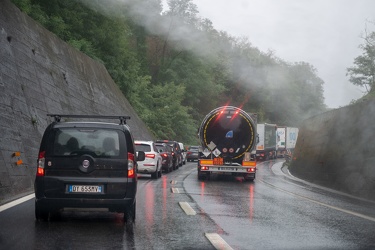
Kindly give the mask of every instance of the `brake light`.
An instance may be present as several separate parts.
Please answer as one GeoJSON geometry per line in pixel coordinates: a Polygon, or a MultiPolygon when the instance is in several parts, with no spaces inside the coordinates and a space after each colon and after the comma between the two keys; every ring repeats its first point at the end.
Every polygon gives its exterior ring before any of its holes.
{"type": "Polygon", "coordinates": [[[255,172],[256,170],[256,168],[247,168],[247,172],[255,172]]]}
{"type": "Polygon", "coordinates": [[[161,156],[166,158],[167,156],[167,154],[166,153],[162,153],[161,156]]]}
{"type": "Polygon", "coordinates": [[[155,154],[146,154],[147,159],[148,158],[150,158],[154,159],[155,158],[155,154]]]}
{"type": "Polygon", "coordinates": [[[44,176],[45,174],[44,166],[45,164],[45,151],[41,151],[40,153],[39,151],[38,162],[37,171],[36,175],[39,176],[44,176]]]}
{"type": "Polygon", "coordinates": [[[201,166],[201,170],[209,170],[209,167],[207,166],[201,166]]]}
{"type": "Polygon", "coordinates": [[[174,154],[176,153],[172,152],[172,156],[174,156],[174,154]]]}
{"type": "Polygon", "coordinates": [[[128,178],[135,178],[134,163],[134,158],[135,160],[134,154],[130,153],[128,153],[128,178]]]}

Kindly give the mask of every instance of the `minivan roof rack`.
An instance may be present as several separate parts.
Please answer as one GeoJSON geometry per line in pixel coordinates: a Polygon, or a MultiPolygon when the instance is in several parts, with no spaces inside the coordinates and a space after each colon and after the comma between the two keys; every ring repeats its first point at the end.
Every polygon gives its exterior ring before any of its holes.
{"type": "Polygon", "coordinates": [[[97,115],[71,115],[53,114],[47,114],[47,116],[52,117],[54,117],[55,121],[56,122],[60,122],[62,117],[71,118],[81,118],[100,119],[118,119],[120,120],[120,124],[126,124],[126,120],[130,119],[130,116],[115,116],[97,115]]]}

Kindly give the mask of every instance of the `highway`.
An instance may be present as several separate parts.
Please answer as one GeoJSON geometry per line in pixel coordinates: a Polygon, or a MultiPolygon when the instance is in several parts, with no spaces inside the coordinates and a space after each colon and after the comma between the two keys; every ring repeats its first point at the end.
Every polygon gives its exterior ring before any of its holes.
{"type": "Polygon", "coordinates": [[[255,182],[245,182],[240,178],[224,178],[214,177],[209,180],[198,181],[197,177],[196,162],[190,162],[179,169],[154,180],[147,175],[140,175],[138,184],[136,221],[133,232],[126,232],[121,214],[98,211],[65,211],[48,222],[35,221],[33,195],[26,197],[24,201],[16,206],[0,207],[0,241],[1,249],[375,249],[375,203],[350,196],[305,182],[290,175],[281,160],[259,163],[255,182]]]}

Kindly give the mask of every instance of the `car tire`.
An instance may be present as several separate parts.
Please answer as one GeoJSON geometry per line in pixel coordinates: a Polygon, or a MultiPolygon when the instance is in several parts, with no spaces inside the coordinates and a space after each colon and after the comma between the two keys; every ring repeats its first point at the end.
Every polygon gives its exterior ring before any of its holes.
{"type": "Polygon", "coordinates": [[[159,171],[157,168],[155,172],[151,174],[151,178],[154,179],[158,179],[159,175],[159,171]]]}
{"type": "Polygon", "coordinates": [[[169,167],[169,172],[172,172],[173,170],[173,163],[171,163],[169,167]]]}
{"type": "Polygon", "coordinates": [[[35,202],[35,214],[36,220],[41,221],[48,221],[49,216],[49,212],[42,209],[41,209],[39,205],[35,202]]]}
{"type": "Polygon", "coordinates": [[[130,233],[133,233],[134,231],[134,227],[136,216],[136,201],[134,201],[134,203],[127,208],[124,213],[124,222],[126,225],[126,231],[130,233]]]}

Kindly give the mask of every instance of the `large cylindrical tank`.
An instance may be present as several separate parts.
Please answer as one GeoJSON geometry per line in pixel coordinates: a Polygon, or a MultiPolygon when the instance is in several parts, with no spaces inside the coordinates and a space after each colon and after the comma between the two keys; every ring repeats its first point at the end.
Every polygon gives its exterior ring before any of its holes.
{"type": "Polygon", "coordinates": [[[250,152],[253,150],[256,143],[256,123],[248,113],[237,107],[231,106],[224,106],[212,110],[203,120],[199,129],[199,137],[203,148],[212,151],[212,153],[209,157],[216,156],[224,158],[225,161],[236,162],[240,163],[245,152],[250,152]]]}

